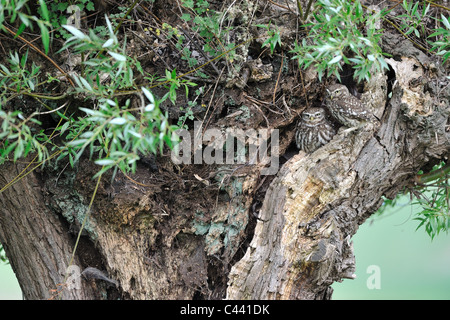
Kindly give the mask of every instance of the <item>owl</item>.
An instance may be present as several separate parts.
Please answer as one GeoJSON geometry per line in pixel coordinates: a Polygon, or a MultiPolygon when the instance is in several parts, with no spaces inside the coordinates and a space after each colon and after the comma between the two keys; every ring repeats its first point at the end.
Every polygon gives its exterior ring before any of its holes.
{"type": "Polygon", "coordinates": [[[346,86],[341,84],[335,84],[328,87],[325,101],[327,107],[331,115],[335,119],[341,124],[347,127],[356,129],[368,122],[374,121],[375,119],[374,115],[366,108],[360,100],[351,94],[346,86]]]}
{"type": "Polygon", "coordinates": [[[297,147],[307,153],[311,153],[330,141],[336,133],[335,130],[326,118],[325,109],[318,107],[309,107],[301,114],[301,118],[297,126],[297,130],[295,136],[297,147]]]}

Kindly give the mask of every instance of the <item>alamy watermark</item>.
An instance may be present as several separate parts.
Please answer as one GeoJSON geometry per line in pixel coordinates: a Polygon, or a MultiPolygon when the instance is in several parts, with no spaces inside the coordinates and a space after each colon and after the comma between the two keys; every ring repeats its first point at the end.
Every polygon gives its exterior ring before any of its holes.
{"type": "Polygon", "coordinates": [[[76,289],[74,290],[79,290],[81,287],[81,281],[80,279],[81,275],[81,271],[79,266],[75,265],[69,265],[65,271],[66,275],[67,275],[65,281],[66,289],[71,290],[76,289]]]}
{"type": "Polygon", "coordinates": [[[203,132],[203,126],[201,121],[194,121],[194,127],[193,138],[187,129],[179,129],[174,132],[173,141],[178,141],[171,152],[171,159],[176,164],[243,164],[254,165],[258,164],[266,166],[261,171],[261,175],[272,175],[277,173],[279,168],[279,133],[278,129],[249,129],[245,130],[237,128],[227,128],[222,130],[215,128],[209,128],[203,132]]]}
{"type": "Polygon", "coordinates": [[[381,289],[381,268],[377,265],[369,265],[366,270],[366,273],[371,275],[367,278],[366,283],[366,285],[369,290],[377,289],[381,289]]]}

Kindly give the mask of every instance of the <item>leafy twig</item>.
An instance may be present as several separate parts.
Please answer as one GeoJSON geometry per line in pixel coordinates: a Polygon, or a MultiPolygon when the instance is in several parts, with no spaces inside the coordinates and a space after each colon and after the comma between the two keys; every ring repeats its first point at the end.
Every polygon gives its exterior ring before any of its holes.
{"type": "Polygon", "coordinates": [[[445,166],[439,169],[431,171],[431,172],[424,174],[417,175],[415,178],[416,183],[421,185],[434,181],[438,179],[446,178],[446,176],[450,174],[450,163],[447,163],[445,166]]]}
{"type": "Polygon", "coordinates": [[[44,53],[30,42],[13,31],[4,25],[3,24],[3,28],[13,35],[16,36],[34,50],[45,58],[61,72],[67,79],[74,88],[75,86],[75,85],[69,75],[55,62],[47,55],[44,53]]]}

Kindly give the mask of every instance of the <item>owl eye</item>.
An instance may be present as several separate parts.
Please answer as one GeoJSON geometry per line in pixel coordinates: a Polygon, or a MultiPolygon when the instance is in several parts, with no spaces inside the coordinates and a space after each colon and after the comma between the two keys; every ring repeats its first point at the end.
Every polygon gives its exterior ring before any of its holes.
{"type": "Polygon", "coordinates": [[[315,112],[315,117],[319,118],[321,116],[321,112],[317,112],[316,114],[315,112]]]}

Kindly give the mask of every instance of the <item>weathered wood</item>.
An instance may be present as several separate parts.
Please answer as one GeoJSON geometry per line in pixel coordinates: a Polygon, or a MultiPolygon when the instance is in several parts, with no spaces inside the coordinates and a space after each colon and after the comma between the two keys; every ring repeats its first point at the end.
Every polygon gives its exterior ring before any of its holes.
{"type": "MultiPolygon", "coordinates": [[[[39,180],[35,174],[30,174],[11,185],[6,191],[0,193],[0,241],[4,247],[22,290],[25,299],[47,299],[59,297],[63,299],[92,299],[98,297],[90,284],[86,282],[80,281],[80,287],[69,290],[61,286],[65,281],[65,276],[71,276],[67,269],[71,257],[73,242],[67,230],[67,223],[65,223],[46,206],[42,192],[43,183],[39,180]],[[56,294],[62,289],[62,296],[56,294]]],[[[5,186],[16,178],[26,165],[4,163],[0,172],[0,185],[5,186]]],[[[79,266],[81,265],[77,256],[72,263],[79,266]]]]}
{"type": "MultiPolygon", "coordinates": [[[[341,130],[330,143],[309,156],[302,152],[285,164],[267,192],[253,239],[244,257],[230,271],[227,293],[227,299],[321,299],[330,297],[332,283],[343,278],[352,278],[355,266],[351,239],[362,222],[382,204],[381,196],[393,197],[414,175],[418,169],[433,157],[439,159],[446,156],[450,150],[450,134],[446,127],[450,111],[448,95],[440,97],[441,101],[430,95],[425,86],[426,81],[422,81],[413,89],[409,88],[411,81],[426,78],[426,61],[420,61],[412,57],[402,57],[401,61],[389,60],[397,81],[393,84],[392,97],[388,100],[386,75],[375,75],[366,87],[362,100],[381,120],[380,126],[368,127],[359,132],[347,134],[341,130]]],[[[428,81],[439,82],[432,74],[428,81]]]]}

